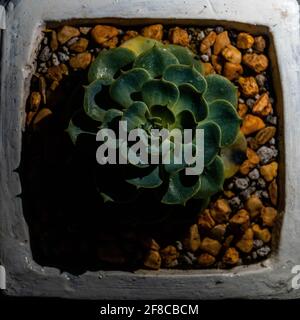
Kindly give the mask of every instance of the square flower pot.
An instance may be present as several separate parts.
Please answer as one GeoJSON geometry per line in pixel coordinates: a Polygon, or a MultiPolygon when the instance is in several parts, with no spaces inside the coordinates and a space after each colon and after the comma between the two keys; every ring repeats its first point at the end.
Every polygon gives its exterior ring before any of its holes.
{"type": "Polygon", "coordinates": [[[6,28],[2,33],[0,126],[1,130],[0,141],[1,158],[0,165],[0,261],[6,271],[6,294],[13,296],[38,296],[92,299],[187,299],[266,298],[281,299],[300,298],[300,291],[293,284],[295,266],[300,264],[300,187],[299,162],[300,152],[297,141],[300,134],[300,94],[299,59],[300,53],[299,30],[299,7],[296,0],[287,0],[279,2],[275,0],[256,0],[250,1],[224,0],[204,1],[192,0],[183,1],[177,0],[155,0],[147,2],[136,0],[115,1],[111,0],[75,0],[63,2],[56,0],[11,0],[6,7],[6,28]],[[273,84],[276,96],[276,109],[279,116],[280,168],[279,180],[281,225],[275,231],[275,250],[270,258],[261,263],[248,266],[241,266],[228,270],[167,270],[153,271],[139,270],[135,272],[109,271],[87,272],[79,277],[45,266],[38,265],[33,259],[30,246],[28,227],[24,219],[21,198],[22,189],[17,169],[20,163],[26,99],[28,95],[31,76],[34,71],[34,61],[42,35],[42,28],[46,23],[59,24],[66,21],[70,24],[89,21],[122,25],[138,25],[157,22],[172,25],[218,25],[268,36],[270,43],[269,56],[271,61],[273,84]]]}

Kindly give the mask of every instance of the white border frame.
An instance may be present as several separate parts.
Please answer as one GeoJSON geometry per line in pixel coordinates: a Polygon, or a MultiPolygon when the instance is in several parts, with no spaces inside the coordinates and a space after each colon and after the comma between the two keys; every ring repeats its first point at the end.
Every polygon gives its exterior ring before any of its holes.
{"type": "Polygon", "coordinates": [[[300,122],[299,29],[299,7],[296,0],[216,0],[212,1],[202,0],[151,0],[121,0],[117,1],[101,0],[70,0],[63,3],[58,0],[14,0],[9,3],[7,10],[7,28],[4,33],[1,67],[0,145],[1,155],[0,170],[0,260],[7,270],[7,294],[15,296],[41,296],[92,299],[185,299],[264,298],[300,298],[300,290],[291,289],[291,279],[295,276],[291,272],[294,265],[300,264],[300,200],[299,149],[297,140],[300,136],[300,122]],[[277,254],[261,264],[237,267],[231,270],[182,270],[138,271],[134,273],[115,271],[88,272],[78,277],[64,273],[60,274],[58,269],[38,266],[32,259],[29,243],[28,229],[23,217],[21,199],[16,197],[21,191],[19,177],[14,171],[20,163],[21,133],[24,125],[25,103],[32,72],[37,40],[41,38],[41,29],[45,21],[76,19],[91,19],[95,18],[154,19],[203,19],[228,21],[229,26],[233,21],[268,27],[274,39],[281,81],[284,108],[285,148],[285,212],[282,226],[280,243],[277,254]]]}

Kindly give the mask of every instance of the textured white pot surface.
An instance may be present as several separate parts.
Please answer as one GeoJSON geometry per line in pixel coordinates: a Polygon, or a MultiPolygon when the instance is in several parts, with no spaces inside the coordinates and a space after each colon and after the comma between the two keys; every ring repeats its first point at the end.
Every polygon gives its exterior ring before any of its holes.
{"type": "Polygon", "coordinates": [[[7,9],[6,28],[3,34],[3,51],[1,64],[0,147],[1,156],[0,167],[0,261],[6,270],[8,295],[27,296],[42,296],[95,299],[176,299],[269,298],[283,299],[292,298],[300,298],[300,290],[292,289],[293,267],[300,264],[300,174],[298,141],[300,134],[300,83],[299,8],[296,0],[216,0],[212,1],[202,0],[154,0],[150,1],[136,0],[71,0],[63,2],[58,0],[15,0],[10,2],[7,9]],[[69,275],[53,268],[39,266],[33,261],[30,247],[28,229],[22,213],[22,203],[19,195],[22,191],[18,174],[14,170],[19,166],[21,149],[21,135],[24,125],[25,105],[37,47],[45,21],[57,21],[73,19],[104,19],[102,18],[147,19],[177,23],[187,23],[214,24],[212,20],[217,20],[219,24],[251,31],[262,30],[273,38],[273,70],[275,73],[276,57],[279,68],[274,85],[282,101],[284,137],[284,154],[285,158],[283,182],[285,186],[284,215],[278,249],[270,258],[261,264],[237,267],[231,270],[182,270],[138,271],[134,273],[117,271],[87,272],[80,276],[69,275]],[[174,22],[175,18],[183,21],[174,22]]]}

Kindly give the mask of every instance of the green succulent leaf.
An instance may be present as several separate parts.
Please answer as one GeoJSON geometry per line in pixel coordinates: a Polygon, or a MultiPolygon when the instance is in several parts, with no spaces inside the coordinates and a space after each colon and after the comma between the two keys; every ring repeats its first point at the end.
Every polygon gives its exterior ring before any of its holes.
{"type": "Polygon", "coordinates": [[[129,49],[130,50],[134,52],[137,57],[146,51],[147,51],[156,45],[157,46],[162,46],[162,45],[159,41],[141,36],[137,36],[124,42],[120,47],[129,49]]]}
{"type": "Polygon", "coordinates": [[[150,110],[151,116],[156,120],[157,118],[160,123],[156,122],[158,121],[153,121],[154,126],[168,127],[168,126],[173,124],[175,121],[175,116],[173,112],[165,106],[157,105],[155,105],[151,107],[150,110]]]}
{"type": "Polygon", "coordinates": [[[224,174],[226,179],[231,177],[239,170],[240,166],[246,159],[247,142],[245,137],[241,131],[240,130],[235,140],[232,144],[227,147],[222,148],[220,154],[221,157],[224,165],[224,174]]]}
{"type": "Polygon", "coordinates": [[[123,116],[123,112],[117,109],[110,109],[106,111],[104,115],[103,120],[101,127],[102,128],[108,127],[111,122],[117,118],[121,118],[123,116]]]}
{"type": "MultiPolygon", "coordinates": [[[[111,129],[96,136],[100,143],[103,133],[107,138],[103,147],[114,147],[118,152],[119,168],[115,177],[117,185],[112,186],[96,179],[98,190],[104,191],[111,187],[114,198],[102,193],[103,201],[131,201],[143,193],[143,188],[157,188],[155,194],[166,191],[160,202],[174,205],[185,204],[192,199],[190,205],[206,206],[211,196],[222,190],[224,179],[235,173],[244,157],[247,144],[245,138],[240,132],[241,120],[236,110],[237,104],[237,88],[228,80],[220,75],[203,76],[203,65],[195,58],[195,54],[187,48],[173,44],[167,45],[153,39],[138,36],[123,43],[120,47],[108,50],[102,50],[90,67],[88,77],[89,85],[85,87],[84,104],[84,111],[93,121],[85,121],[84,129],[87,125],[94,127],[90,130],[94,132],[98,129],[111,129]],[[116,143],[115,130],[119,120],[126,121],[131,140],[138,139],[129,143],[122,138],[116,143]],[[203,129],[204,146],[196,146],[197,133],[196,129],[203,129]],[[194,151],[200,152],[204,159],[204,171],[199,159],[193,158],[198,154],[194,151]],[[192,129],[192,134],[188,137],[182,134],[184,129],[192,129]],[[134,196],[131,200],[126,195],[127,188],[134,196]],[[144,129],[134,132],[129,132],[133,129],[144,129]],[[115,101],[116,105],[111,104],[111,100],[115,101]],[[196,159],[196,167],[192,162],[196,159]],[[166,162],[167,157],[171,162],[166,162]]],[[[71,119],[67,130],[74,145],[80,134],[95,134],[83,130],[75,125],[71,119]]],[[[113,168],[107,176],[117,172],[113,168]]]]}
{"type": "Polygon", "coordinates": [[[154,39],[148,38],[141,36],[136,37],[124,42],[120,47],[128,49],[132,51],[138,56],[155,46],[160,47],[164,47],[177,58],[180,64],[185,65],[193,66],[201,73],[203,73],[203,67],[200,61],[194,59],[195,55],[192,51],[185,47],[177,45],[170,44],[165,46],[160,42],[154,39]]]}
{"type": "Polygon", "coordinates": [[[185,129],[191,129],[195,128],[197,124],[194,114],[188,110],[185,110],[177,114],[175,123],[171,126],[171,130],[172,129],[176,128],[181,130],[181,131],[185,129]]]}
{"type": "Polygon", "coordinates": [[[233,143],[239,131],[241,120],[236,110],[228,101],[224,100],[214,100],[209,106],[209,110],[208,119],[213,121],[220,127],[221,131],[221,147],[227,146],[233,143]]]}
{"type": "Polygon", "coordinates": [[[148,117],[149,119],[149,110],[147,106],[144,102],[138,101],[132,104],[128,109],[124,111],[124,115],[122,119],[123,120],[127,121],[127,128],[129,131],[136,128],[140,127],[146,123],[148,117]]]}
{"type": "Polygon", "coordinates": [[[219,99],[226,100],[230,103],[236,108],[237,108],[238,97],[237,96],[237,88],[227,79],[226,78],[219,75],[208,75],[206,78],[207,84],[207,88],[204,94],[204,97],[208,104],[212,103],[214,101],[219,99]]]}
{"type": "Polygon", "coordinates": [[[100,196],[102,197],[104,203],[110,202],[114,202],[114,199],[110,197],[110,196],[103,192],[100,192],[100,196]]]}
{"type": "Polygon", "coordinates": [[[203,67],[200,61],[198,61],[194,59],[195,55],[193,52],[188,49],[188,48],[177,45],[169,44],[170,45],[166,45],[166,49],[172,53],[178,60],[181,65],[183,65],[194,66],[196,70],[200,72],[202,75],[203,71],[203,67]]]}
{"type": "Polygon", "coordinates": [[[191,84],[195,89],[201,93],[205,91],[207,86],[206,82],[204,78],[193,66],[179,65],[171,65],[165,69],[163,76],[164,79],[173,83],[179,86],[183,84],[191,84]]]}
{"type": "Polygon", "coordinates": [[[200,177],[200,187],[197,193],[197,194],[193,197],[197,199],[200,198],[204,199],[209,197],[223,189],[224,177],[224,170],[223,163],[220,157],[216,156],[215,160],[209,165],[208,165],[203,173],[200,177]]]}
{"type": "Polygon", "coordinates": [[[127,109],[133,102],[131,95],[132,94],[140,91],[143,85],[146,81],[150,79],[150,74],[145,70],[140,68],[136,68],[122,74],[114,81],[110,87],[110,95],[114,101],[118,102],[122,106],[127,109]]]}
{"type": "Polygon", "coordinates": [[[195,150],[195,146],[191,143],[185,144],[177,144],[171,143],[171,147],[165,158],[166,158],[171,161],[169,162],[171,163],[165,163],[164,166],[166,172],[174,174],[175,173],[181,170],[190,166],[185,160],[184,155],[186,151],[187,153],[187,149],[191,149],[195,150]]]}
{"type": "MultiPolygon", "coordinates": [[[[204,165],[206,166],[210,164],[215,158],[219,152],[220,148],[221,138],[221,132],[220,128],[215,122],[211,121],[205,121],[198,124],[197,129],[201,129],[204,130],[204,165]]],[[[194,143],[196,142],[195,140],[194,143]]]]}
{"type": "Polygon", "coordinates": [[[126,180],[127,182],[136,186],[139,188],[156,188],[160,186],[163,182],[160,177],[159,174],[159,167],[157,166],[153,171],[146,175],[141,177],[126,180]]]}
{"type": "Polygon", "coordinates": [[[183,146],[182,142],[177,143],[176,146],[176,150],[175,147],[175,143],[169,139],[168,140],[169,145],[164,157],[163,156],[164,164],[164,168],[167,173],[175,173],[185,168],[186,166],[183,160],[184,160],[183,154],[184,154],[183,146]]]}
{"type": "Polygon", "coordinates": [[[204,74],[204,68],[202,63],[201,62],[201,61],[194,59],[193,65],[195,69],[201,73],[203,76],[204,74]]]}
{"type": "MultiPolygon", "coordinates": [[[[149,163],[147,158],[143,163],[143,159],[139,158],[140,161],[137,163],[132,163],[131,159],[129,157],[129,151],[127,142],[125,142],[122,140],[118,140],[119,150],[118,149],[120,157],[124,159],[126,158],[128,162],[129,164],[130,162],[130,166],[138,168],[143,169],[150,167],[149,163]]],[[[145,145],[145,140],[147,140],[149,138],[145,136],[140,138],[143,142],[145,145]]],[[[134,179],[137,180],[138,182],[138,179],[134,179]]],[[[147,174],[144,175],[147,176],[147,174]]],[[[146,151],[147,153],[147,150],[146,151]]]]}
{"type": "Polygon", "coordinates": [[[169,107],[175,104],[179,97],[179,91],[177,87],[173,83],[162,80],[150,80],[144,84],[141,91],[143,100],[148,106],[149,108],[156,105],[169,107]]]}
{"type": "Polygon", "coordinates": [[[72,120],[70,120],[69,123],[68,127],[65,131],[69,134],[70,138],[74,145],[76,145],[77,140],[79,135],[82,134],[86,134],[95,135],[95,133],[91,132],[90,132],[83,130],[74,124],[72,120]]]}
{"type": "Polygon", "coordinates": [[[185,183],[184,182],[184,176],[183,171],[179,171],[174,174],[170,175],[169,180],[169,185],[168,189],[166,193],[163,197],[161,201],[162,203],[169,204],[181,204],[185,205],[187,201],[193,197],[198,191],[200,187],[200,180],[198,179],[197,178],[195,183],[190,185],[185,183]]]}
{"type": "Polygon", "coordinates": [[[179,64],[178,59],[171,53],[164,48],[158,47],[159,46],[154,46],[154,47],[145,52],[137,57],[134,63],[134,68],[142,68],[149,72],[152,78],[156,78],[162,76],[163,73],[166,67],[173,64],[179,64]]]}
{"type": "Polygon", "coordinates": [[[203,120],[207,117],[208,111],[208,107],[206,102],[203,98],[202,96],[192,85],[188,84],[184,84],[180,86],[179,85],[179,90],[180,94],[179,98],[176,104],[172,107],[172,111],[174,111],[175,115],[177,115],[183,111],[190,111],[194,116],[196,121],[198,122],[203,120]]]}
{"type": "Polygon", "coordinates": [[[83,105],[85,113],[91,118],[96,121],[102,122],[103,121],[106,110],[105,110],[96,104],[95,99],[96,95],[102,90],[103,82],[100,78],[99,80],[96,80],[87,86],[85,86],[84,102],[83,105]]]}
{"type": "Polygon", "coordinates": [[[105,85],[111,84],[114,80],[115,74],[122,68],[134,62],[136,56],[134,52],[126,48],[119,47],[108,50],[102,50],[98,55],[91,65],[88,74],[88,79],[90,83],[96,80],[101,79],[105,85]]]}

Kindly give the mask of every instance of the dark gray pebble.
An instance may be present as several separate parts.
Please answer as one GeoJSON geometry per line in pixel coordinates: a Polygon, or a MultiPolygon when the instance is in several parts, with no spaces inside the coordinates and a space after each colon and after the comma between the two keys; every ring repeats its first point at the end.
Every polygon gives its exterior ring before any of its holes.
{"type": "Polygon", "coordinates": [[[257,180],[260,176],[260,172],[259,174],[258,168],[257,170],[256,168],[252,170],[248,175],[251,180],[257,180]]]}
{"type": "Polygon", "coordinates": [[[235,185],[237,189],[241,190],[245,190],[249,185],[249,180],[246,178],[237,178],[235,181],[235,185]]]}
{"type": "Polygon", "coordinates": [[[266,256],[270,253],[271,249],[269,246],[265,246],[261,247],[261,248],[257,250],[257,255],[261,257],[265,257],[266,256]]]}
{"type": "Polygon", "coordinates": [[[51,57],[51,51],[50,47],[47,46],[43,48],[39,56],[39,59],[43,62],[44,62],[48,61],[51,57]]]}
{"type": "Polygon", "coordinates": [[[277,150],[264,146],[263,146],[257,150],[257,153],[261,160],[262,165],[263,164],[266,164],[272,159],[276,157],[278,153],[277,150]]]}
{"type": "Polygon", "coordinates": [[[228,201],[230,206],[233,208],[231,209],[236,209],[241,205],[241,201],[239,197],[235,196],[237,197],[234,197],[228,201]]]}

